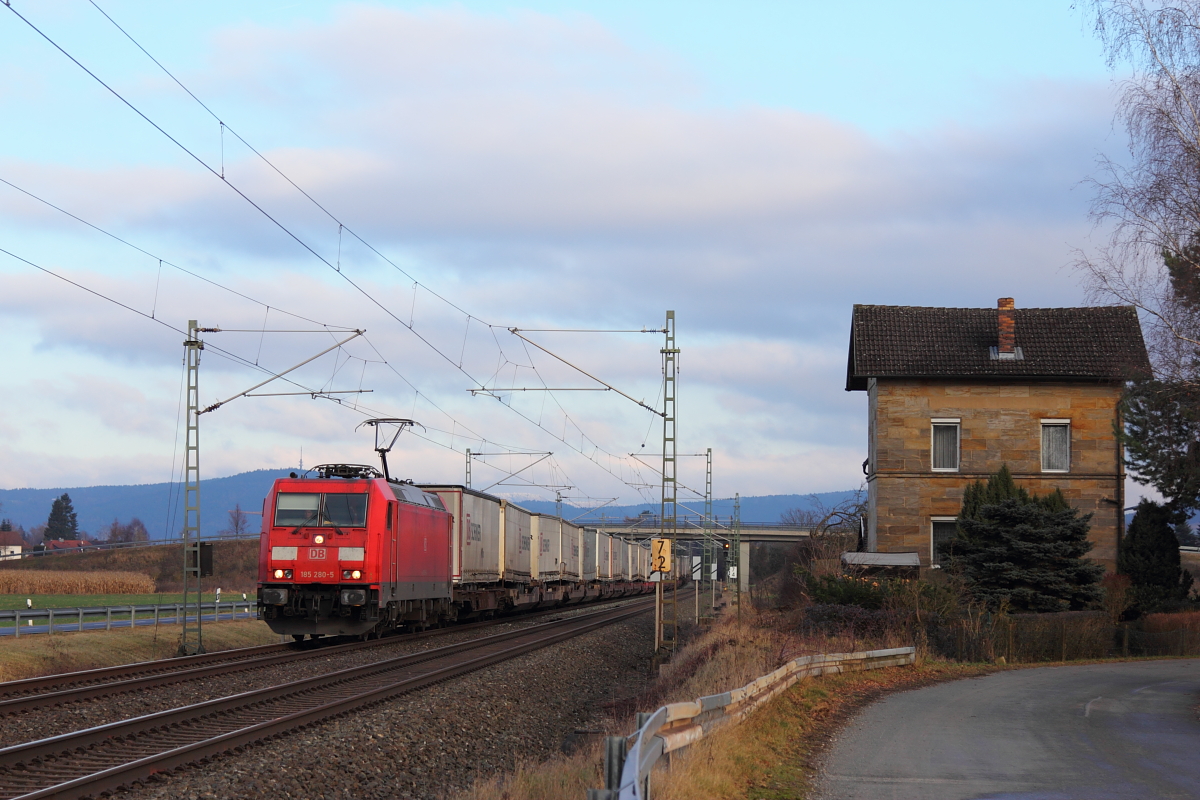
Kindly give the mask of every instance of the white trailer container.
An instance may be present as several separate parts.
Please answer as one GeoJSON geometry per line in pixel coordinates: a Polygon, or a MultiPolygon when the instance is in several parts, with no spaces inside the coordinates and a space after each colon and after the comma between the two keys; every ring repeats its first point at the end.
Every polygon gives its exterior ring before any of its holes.
{"type": "Polygon", "coordinates": [[[561,521],[560,569],[560,577],[565,580],[578,580],[581,576],[582,529],[578,526],[566,521],[561,521]]]}
{"type": "Polygon", "coordinates": [[[501,547],[502,556],[500,569],[503,580],[524,583],[530,580],[532,571],[531,562],[532,538],[532,513],[505,500],[500,500],[502,538],[501,547]]]}
{"type": "Polygon", "coordinates": [[[634,542],[630,546],[631,579],[635,581],[643,581],[647,579],[648,557],[648,545],[634,542]]]}
{"type": "Polygon", "coordinates": [[[452,579],[455,584],[488,583],[500,580],[502,572],[503,542],[501,520],[501,508],[503,501],[498,498],[460,486],[421,486],[420,488],[437,495],[454,517],[451,540],[452,579]]]}
{"type": "Polygon", "coordinates": [[[613,580],[612,564],[612,546],[613,538],[608,534],[604,532],[598,532],[597,537],[597,578],[602,581],[609,581],[613,580]]]}
{"type": "Polygon", "coordinates": [[[531,514],[531,526],[534,554],[531,563],[534,578],[545,582],[558,580],[560,572],[559,563],[559,553],[561,545],[561,520],[555,516],[540,514],[531,514]]]}
{"type": "Polygon", "coordinates": [[[618,537],[613,537],[612,542],[612,576],[614,581],[627,581],[630,579],[629,556],[629,545],[627,541],[618,537]]]}
{"type": "Polygon", "coordinates": [[[582,579],[586,582],[597,581],[597,540],[598,534],[595,529],[582,528],[580,532],[582,559],[582,579]]]}

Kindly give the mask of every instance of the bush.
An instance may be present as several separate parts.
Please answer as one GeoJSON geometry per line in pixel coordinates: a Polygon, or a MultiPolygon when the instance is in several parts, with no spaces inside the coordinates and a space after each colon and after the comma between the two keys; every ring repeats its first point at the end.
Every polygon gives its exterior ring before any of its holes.
{"type": "Polygon", "coordinates": [[[1091,514],[1081,516],[1075,508],[1055,510],[1057,494],[1025,501],[1019,498],[1004,499],[995,504],[982,506],[977,517],[959,518],[959,536],[941,546],[949,570],[962,576],[974,598],[994,611],[1006,605],[1016,612],[1053,612],[1084,609],[1101,598],[1098,583],[1104,572],[1104,567],[1087,560],[1086,556],[1093,545],[1087,538],[1091,514]]]}
{"type": "Polygon", "coordinates": [[[1188,598],[1193,582],[1191,574],[1182,568],[1178,542],[1174,530],[1174,512],[1165,506],[1143,499],[1139,504],[1124,539],[1118,562],[1118,570],[1129,577],[1134,607],[1140,614],[1175,610],[1188,598]]]}
{"type": "Polygon", "coordinates": [[[797,575],[801,582],[804,594],[810,602],[819,604],[857,606],[869,609],[879,609],[883,607],[888,588],[886,580],[872,578],[841,575],[815,575],[810,572],[797,569],[797,575]]]}
{"type": "Polygon", "coordinates": [[[822,604],[810,605],[802,611],[799,625],[801,633],[805,635],[833,636],[850,635],[856,638],[876,638],[883,637],[899,624],[903,622],[896,613],[879,609],[870,609],[856,605],[822,604]]]}

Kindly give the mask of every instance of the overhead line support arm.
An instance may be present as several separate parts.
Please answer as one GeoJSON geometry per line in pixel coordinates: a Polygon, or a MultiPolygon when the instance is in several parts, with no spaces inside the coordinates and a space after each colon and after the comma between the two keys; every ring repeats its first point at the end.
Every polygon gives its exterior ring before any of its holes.
{"type": "Polygon", "coordinates": [[[514,327],[509,329],[510,333],[539,349],[589,378],[604,386],[609,390],[614,391],[633,402],[637,405],[658,415],[665,418],[665,413],[660,412],[642,402],[573,364],[560,356],[522,335],[519,329],[514,327]]]}

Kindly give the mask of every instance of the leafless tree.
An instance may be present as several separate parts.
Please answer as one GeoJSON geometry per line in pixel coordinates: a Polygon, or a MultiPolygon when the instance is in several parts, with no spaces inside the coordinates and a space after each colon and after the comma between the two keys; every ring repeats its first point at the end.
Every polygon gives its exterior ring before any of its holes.
{"type": "Polygon", "coordinates": [[[780,518],[782,524],[808,528],[814,538],[833,533],[858,532],[858,520],[865,512],[865,493],[861,487],[852,496],[831,506],[826,504],[815,494],[809,495],[811,505],[807,508],[794,508],[784,511],[780,518]]]}
{"type": "Polygon", "coordinates": [[[235,509],[228,511],[228,527],[218,532],[223,536],[227,536],[235,538],[241,538],[247,534],[249,530],[249,524],[248,515],[240,509],[240,504],[235,504],[235,509]]]}
{"type": "Polygon", "coordinates": [[[45,536],[46,525],[43,523],[33,526],[24,536],[26,543],[30,548],[43,543],[45,536]]]}
{"type": "Polygon", "coordinates": [[[809,530],[809,540],[797,548],[795,559],[807,568],[818,562],[832,562],[840,558],[841,553],[855,548],[860,529],[860,519],[865,513],[865,491],[860,487],[853,495],[833,505],[827,505],[816,495],[809,495],[811,505],[807,508],[790,508],[781,515],[781,524],[804,527],[809,530]]]}
{"type": "Polygon", "coordinates": [[[1095,190],[1092,220],[1107,233],[1107,239],[1094,255],[1079,254],[1076,264],[1086,275],[1093,299],[1135,305],[1148,325],[1147,338],[1156,370],[1164,380],[1196,380],[1200,342],[1200,0],[1090,0],[1097,35],[1104,46],[1110,69],[1131,68],[1131,74],[1120,82],[1116,119],[1128,132],[1128,161],[1100,157],[1098,176],[1090,180],[1095,190]]]}
{"type": "Polygon", "coordinates": [[[122,524],[115,518],[111,524],[102,529],[100,536],[102,541],[110,543],[121,543],[144,542],[149,541],[148,532],[139,518],[133,517],[128,524],[122,524]]]}

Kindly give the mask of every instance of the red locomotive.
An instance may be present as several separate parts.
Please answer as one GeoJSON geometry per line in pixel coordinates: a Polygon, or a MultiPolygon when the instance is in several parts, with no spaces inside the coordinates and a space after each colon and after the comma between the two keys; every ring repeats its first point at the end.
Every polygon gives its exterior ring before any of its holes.
{"type": "Polygon", "coordinates": [[[632,542],[550,516],[532,513],[508,501],[460,486],[418,486],[389,478],[386,455],[392,445],[380,446],[378,424],[412,425],[410,420],[371,420],[384,472],[363,465],[323,465],[306,474],[277,480],[265,501],[259,560],[259,612],[273,631],[297,638],[339,635],[373,636],[400,628],[419,629],[455,620],[648,591],[649,542],[632,542]]]}
{"type": "Polygon", "coordinates": [[[260,552],[259,599],[266,622],[277,632],[295,636],[365,635],[397,627],[407,621],[422,622],[450,617],[451,527],[453,520],[438,497],[410,485],[388,480],[371,467],[352,465],[327,465],[317,468],[317,478],[295,477],[277,480],[265,503],[260,552]]]}

